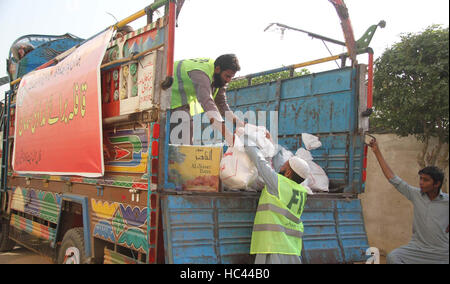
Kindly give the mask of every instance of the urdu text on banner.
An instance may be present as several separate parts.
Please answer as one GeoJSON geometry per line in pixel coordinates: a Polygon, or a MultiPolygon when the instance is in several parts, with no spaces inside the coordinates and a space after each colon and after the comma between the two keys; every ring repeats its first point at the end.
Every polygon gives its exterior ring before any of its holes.
{"type": "Polygon", "coordinates": [[[22,78],[17,95],[14,131],[15,139],[13,154],[13,168],[16,173],[23,174],[75,175],[87,177],[96,177],[103,176],[104,172],[103,152],[100,66],[114,31],[110,28],[79,47],[57,65],[29,73],[22,78]]]}

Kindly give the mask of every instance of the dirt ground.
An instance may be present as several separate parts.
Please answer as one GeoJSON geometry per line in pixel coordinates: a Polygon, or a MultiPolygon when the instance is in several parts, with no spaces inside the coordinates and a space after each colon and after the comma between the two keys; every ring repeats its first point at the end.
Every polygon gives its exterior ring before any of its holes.
{"type": "MultiPolygon", "coordinates": [[[[20,246],[16,246],[11,252],[0,253],[0,264],[53,264],[51,260],[45,257],[41,256],[34,252],[20,246]]],[[[380,258],[380,264],[386,264],[386,260],[385,256],[381,255],[380,258]]]]}
{"type": "Polygon", "coordinates": [[[0,264],[52,264],[51,260],[42,256],[38,255],[38,254],[20,246],[16,246],[11,252],[4,252],[0,253],[0,264]]]}

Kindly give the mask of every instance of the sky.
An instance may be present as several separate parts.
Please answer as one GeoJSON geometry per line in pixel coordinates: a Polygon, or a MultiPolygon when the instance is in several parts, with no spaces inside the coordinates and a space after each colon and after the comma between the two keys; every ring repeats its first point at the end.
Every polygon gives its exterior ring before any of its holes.
{"type": "MultiPolygon", "coordinates": [[[[326,57],[347,51],[342,47],[329,42],[326,47],[321,40],[313,39],[306,34],[294,31],[286,31],[283,37],[279,30],[263,31],[271,23],[280,23],[342,41],[344,37],[336,11],[332,4],[327,0],[186,0],[178,20],[178,28],[176,29],[175,60],[187,58],[204,57],[215,58],[224,53],[235,53],[239,58],[241,70],[236,76],[242,76],[258,72],[326,57]]],[[[21,36],[31,34],[61,35],[67,32],[82,38],[88,38],[104,29],[151,4],[152,0],[0,0],[0,77],[6,76],[6,59],[12,43],[21,36]]],[[[386,21],[386,28],[378,29],[370,45],[374,51],[376,58],[382,55],[385,49],[400,41],[402,33],[419,33],[432,24],[449,25],[449,0],[430,0],[426,1],[412,0],[345,0],[349,12],[356,40],[360,38],[371,25],[377,24],[382,20],[386,21]]],[[[337,68],[337,63],[332,62],[308,68],[311,72],[319,72],[326,69],[337,68]]],[[[130,24],[136,29],[145,25],[145,18],[130,24]]],[[[362,63],[367,63],[367,57],[363,55],[357,59],[362,63]]],[[[0,90],[2,100],[7,86],[2,86],[0,90]]]]}

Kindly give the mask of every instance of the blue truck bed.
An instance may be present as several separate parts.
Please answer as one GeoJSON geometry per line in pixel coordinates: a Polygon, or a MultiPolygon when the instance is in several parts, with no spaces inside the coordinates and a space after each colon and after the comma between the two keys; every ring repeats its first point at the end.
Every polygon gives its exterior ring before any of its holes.
{"type": "MultiPolygon", "coordinates": [[[[364,154],[364,138],[362,133],[367,122],[360,112],[366,108],[365,64],[355,67],[350,67],[260,84],[228,91],[228,101],[233,111],[273,111],[276,115],[278,130],[278,143],[293,152],[302,147],[301,133],[308,133],[318,136],[323,144],[321,148],[311,151],[315,162],[325,170],[330,180],[330,192],[309,196],[302,217],[305,229],[303,241],[302,259],[303,263],[346,263],[361,262],[367,259],[365,252],[369,248],[361,204],[357,195],[364,192],[363,168],[364,154]]],[[[219,193],[167,193],[161,195],[162,216],[164,231],[164,239],[167,263],[253,263],[253,258],[249,253],[253,222],[260,194],[247,192],[219,193]]],[[[274,117],[267,115],[265,124],[268,128],[273,125],[274,117]]],[[[264,123],[258,120],[259,125],[264,123]]]]}

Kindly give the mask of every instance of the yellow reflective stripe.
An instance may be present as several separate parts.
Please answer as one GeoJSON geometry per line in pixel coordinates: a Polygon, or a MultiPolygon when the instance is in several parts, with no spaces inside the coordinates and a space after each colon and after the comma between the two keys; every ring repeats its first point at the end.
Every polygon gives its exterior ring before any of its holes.
{"type": "Polygon", "coordinates": [[[272,204],[260,204],[258,207],[257,212],[266,211],[271,211],[279,214],[284,216],[293,222],[297,224],[299,224],[301,223],[301,219],[296,217],[296,216],[289,211],[272,204]]]}
{"type": "Polygon", "coordinates": [[[216,90],[213,95],[213,99],[215,100],[216,96],[217,96],[220,89],[221,88],[216,88],[216,90]]]}
{"type": "Polygon", "coordinates": [[[185,60],[181,60],[178,64],[177,69],[178,87],[182,103],[182,105],[184,105],[188,104],[187,95],[184,86],[184,82],[182,76],[182,65],[184,61],[185,60]]]}
{"type": "Polygon", "coordinates": [[[286,228],[281,225],[269,224],[255,224],[253,228],[253,231],[257,232],[258,231],[270,231],[281,232],[285,234],[293,237],[302,238],[303,234],[303,232],[286,228]]]}

